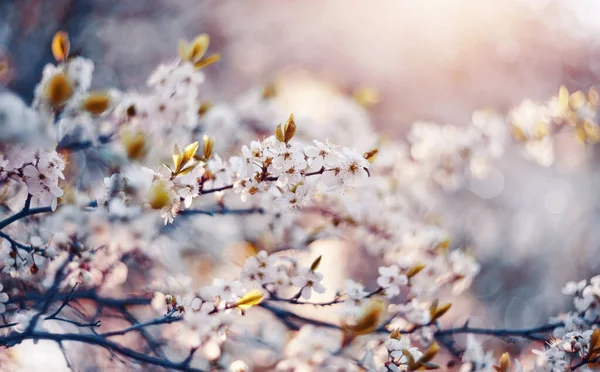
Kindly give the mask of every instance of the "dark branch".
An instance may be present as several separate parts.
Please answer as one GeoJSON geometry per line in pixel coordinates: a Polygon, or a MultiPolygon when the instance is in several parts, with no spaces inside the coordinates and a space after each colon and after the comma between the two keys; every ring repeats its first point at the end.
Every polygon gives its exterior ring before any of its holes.
{"type": "Polygon", "coordinates": [[[123,335],[133,331],[139,330],[148,326],[164,324],[168,324],[179,321],[183,319],[182,317],[174,317],[175,310],[174,310],[159,318],[154,319],[146,322],[136,324],[124,329],[116,331],[108,332],[100,334],[101,336],[106,337],[110,337],[114,336],[123,335]]]}
{"type": "Polygon", "coordinates": [[[547,341],[545,338],[541,338],[539,334],[551,332],[555,329],[565,325],[562,323],[553,323],[527,329],[500,329],[482,328],[470,327],[466,324],[462,327],[436,331],[436,336],[450,336],[456,334],[470,334],[489,335],[501,338],[506,337],[518,337],[536,341],[547,341]]]}
{"type": "MultiPolygon", "coordinates": [[[[89,141],[76,142],[64,143],[62,141],[57,145],[56,151],[60,151],[62,150],[66,151],[73,152],[84,150],[94,147],[97,144],[93,141],[89,140],[89,141]]],[[[113,134],[108,135],[99,136],[97,142],[98,145],[103,145],[108,143],[112,141],[113,134]]]]}
{"type": "Polygon", "coordinates": [[[180,211],[178,215],[195,215],[199,214],[212,216],[217,215],[241,215],[258,214],[262,214],[265,212],[264,209],[257,207],[237,209],[231,209],[223,207],[215,207],[207,210],[195,209],[188,209],[180,211]]]}
{"type": "Polygon", "coordinates": [[[30,205],[32,196],[28,195],[24,206],[20,211],[5,219],[0,222],[0,230],[13,223],[25,217],[41,213],[48,213],[52,212],[52,209],[49,205],[48,207],[30,208],[30,205]]]}
{"type": "MultiPolygon", "coordinates": [[[[114,298],[101,296],[93,289],[85,290],[69,293],[57,293],[54,297],[54,301],[64,301],[64,299],[70,295],[72,300],[91,300],[105,307],[124,308],[130,306],[141,306],[150,305],[152,298],[150,297],[136,297],[114,298]]],[[[46,298],[45,294],[37,292],[30,292],[22,296],[14,296],[10,297],[8,303],[19,303],[31,301],[37,302],[42,301],[46,298]]]]}
{"type": "Polygon", "coordinates": [[[104,348],[108,350],[130,358],[138,362],[144,363],[155,366],[163,367],[167,369],[180,371],[193,372],[202,372],[202,370],[194,368],[188,366],[187,358],[183,362],[175,363],[165,359],[151,356],[123,346],[98,335],[90,334],[76,334],[72,333],[60,334],[41,331],[34,331],[26,333],[20,333],[14,332],[8,335],[0,338],[0,345],[8,347],[18,344],[27,339],[44,340],[54,341],[60,343],[68,341],[80,342],[92,345],[96,345],[104,348]]]}
{"type": "Polygon", "coordinates": [[[5,239],[6,240],[11,243],[12,246],[26,251],[29,253],[34,252],[43,253],[44,251],[43,249],[20,243],[15,240],[8,235],[0,231],[0,237],[5,239]]]}

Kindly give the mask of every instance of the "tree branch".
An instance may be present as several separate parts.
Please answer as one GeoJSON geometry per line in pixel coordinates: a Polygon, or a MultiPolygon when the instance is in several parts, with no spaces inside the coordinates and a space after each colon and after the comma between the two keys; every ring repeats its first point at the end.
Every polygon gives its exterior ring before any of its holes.
{"type": "Polygon", "coordinates": [[[20,333],[14,332],[8,335],[0,338],[0,345],[7,347],[18,344],[28,339],[43,340],[48,340],[60,343],[68,341],[81,342],[87,344],[100,346],[108,350],[130,358],[138,362],[173,370],[191,372],[202,372],[202,370],[194,368],[188,366],[187,358],[183,362],[177,363],[172,362],[166,359],[155,357],[142,353],[136,351],[109,340],[101,336],[92,334],[82,334],[70,333],[60,334],[34,330],[34,331],[26,333],[20,333]]]}
{"type": "Polygon", "coordinates": [[[264,209],[257,207],[237,209],[231,209],[224,207],[218,207],[218,206],[207,210],[195,209],[187,209],[183,210],[178,213],[180,215],[195,215],[200,214],[212,216],[217,215],[241,215],[258,214],[262,214],[265,212],[264,209]]]}
{"type": "Polygon", "coordinates": [[[0,222],[0,230],[22,218],[33,215],[41,213],[47,213],[52,212],[52,208],[50,206],[44,207],[34,208],[30,208],[31,201],[32,195],[28,195],[24,206],[20,211],[5,219],[0,222]]]}
{"type": "Polygon", "coordinates": [[[179,321],[183,319],[182,317],[174,317],[175,310],[174,310],[159,318],[154,319],[143,323],[138,323],[127,328],[121,330],[108,332],[100,334],[100,336],[109,337],[121,335],[153,325],[168,324],[179,321]]]}

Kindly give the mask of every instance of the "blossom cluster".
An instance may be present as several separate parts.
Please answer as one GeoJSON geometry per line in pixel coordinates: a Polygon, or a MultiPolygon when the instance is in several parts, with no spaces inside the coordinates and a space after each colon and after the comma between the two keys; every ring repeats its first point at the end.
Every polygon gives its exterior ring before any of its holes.
{"type": "Polygon", "coordinates": [[[59,180],[64,179],[63,171],[65,168],[65,163],[62,157],[54,150],[48,150],[34,149],[17,146],[9,146],[3,155],[0,155],[0,179],[2,179],[4,184],[10,184],[16,190],[21,189],[26,190],[27,194],[32,196],[36,204],[42,206],[51,206],[52,210],[56,209],[58,198],[62,197],[64,193],[63,189],[59,185],[59,180]]]}
{"type": "Polygon", "coordinates": [[[565,370],[574,358],[581,358],[585,360],[593,360],[598,357],[596,348],[600,346],[598,339],[600,332],[597,327],[597,323],[600,318],[600,276],[596,276],[588,280],[567,283],[563,289],[563,294],[573,296],[573,302],[574,310],[550,320],[559,326],[552,332],[555,338],[546,349],[536,351],[537,357],[537,364],[549,371],[565,370]]]}
{"type": "MultiPolygon", "coordinates": [[[[181,43],[177,60],[158,66],[148,79],[146,91],[91,90],[94,64],[89,58],[69,56],[70,42],[65,32],[56,34],[51,49],[58,63],[45,66],[30,109],[44,124],[53,146],[37,148],[30,143],[0,143],[1,218],[0,331],[0,347],[26,347],[25,340],[54,341],[61,356],[63,340],[98,346],[131,359],[121,365],[99,352],[88,360],[75,358],[77,367],[129,370],[138,362],[175,370],[225,370],[276,369],[284,371],[411,371],[437,368],[443,346],[461,364],[460,371],[522,371],[520,363],[506,354],[497,359],[469,333],[464,350],[457,350],[452,337],[454,332],[470,333],[470,328],[444,329],[443,317],[453,306],[443,298],[466,291],[481,269],[470,249],[454,242],[438,210],[446,194],[463,190],[471,179],[485,178],[494,160],[500,158],[510,144],[510,132],[527,154],[543,165],[552,164],[552,133],[569,127],[585,143],[597,143],[596,109],[598,97],[596,91],[570,93],[562,87],[558,96],[543,104],[526,101],[505,116],[484,110],[476,112],[467,126],[415,122],[405,142],[375,136],[365,108],[353,98],[340,95],[331,104],[335,111],[324,124],[301,114],[291,115],[278,105],[276,84],[251,91],[231,104],[205,101],[203,69],[220,60],[218,54],[206,55],[210,45],[208,34],[181,43]],[[324,262],[327,252],[314,255],[315,245],[335,242],[344,246],[344,255],[365,260],[365,274],[351,278],[331,273],[324,262]],[[336,307],[323,320],[314,318],[304,309],[336,307]]],[[[563,292],[574,296],[575,310],[552,320],[546,328],[519,333],[537,341],[544,340],[542,333],[554,331],[554,341],[537,353],[537,372],[582,368],[599,360],[600,332],[595,328],[600,316],[600,276],[588,282],[568,283],[563,292]]],[[[9,363],[3,355],[0,348],[0,363],[9,363]]],[[[69,366],[73,357],[63,353],[69,366]]]]}

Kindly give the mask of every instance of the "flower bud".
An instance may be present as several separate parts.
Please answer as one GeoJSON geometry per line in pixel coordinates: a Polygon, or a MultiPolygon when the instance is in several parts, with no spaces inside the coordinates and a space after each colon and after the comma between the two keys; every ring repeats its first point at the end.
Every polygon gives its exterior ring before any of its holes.
{"type": "Polygon", "coordinates": [[[288,143],[292,139],[296,132],[296,126],[293,113],[290,116],[284,126],[280,124],[276,127],[275,132],[275,137],[281,142],[288,143]]]}
{"type": "Polygon", "coordinates": [[[149,203],[152,209],[161,209],[169,204],[170,198],[170,190],[166,181],[162,180],[155,181],[150,190],[148,197],[149,203]]]}
{"type": "Polygon", "coordinates": [[[425,268],[425,265],[420,264],[412,267],[407,271],[406,275],[409,279],[416,275],[425,268]]]}
{"type": "Polygon", "coordinates": [[[213,105],[212,103],[208,102],[201,102],[198,109],[198,116],[200,117],[206,114],[206,113],[213,105]]]}
{"type": "Polygon", "coordinates": [[[354,100],[362,106],[368,108],[380,102],[381,98],[379,91],[374,88],[366,87],[362,87],[355,90],[353,94],[354,100]]]}
{"type": "Polygon", "coordinates": [[[376,159],[378,155],[379,151],[377,148],[374,148],[374,149],[364,154],[364,158],[371,163],[373,163],[376,159]]]}
{"type": "Polygon", "coordinates": [[[87,98],[83,101],[82,105],[82,109],[88,112],[93,115],[99,115],[105,112],[109,108],[110,104],[110,96],[105,92],[95,92],[89,94],[87,98]]]}
{"type": "Polygon", "coordinates": [[[237,361],[232,362],[229,368],[229,371],[232,372],[246,372],[250,370],[248,366],[244,361],[240,360],[235,360],[237,361]]]}
{"type": "Polygon", "coordinates": [[[212,155],[214,146],[214,141],[215,141],[214,137],[209,137],[205,134],[203,137],[203,159],[206,160],[210,159],[212,155]]]}
{"type": "Polygon", "coordinates": [[[49,248],[45,249],[44,254],[47,258],[51,258],[51,259],[56,257],[57,255],[56,248],[54,247],[47,247],[49,248]]]}
{"type": "Polygon", "coordinates": [[[57,62],[64,62],[67,58],[69,54],[70,46],[70,42],[67,33],[63,31],[59,31],[54,35],[51,46],[52,53],[54,57],[57,62]]]}
{"type": "Polygon", "coordinates": [[[122,131],[121,138],[121,142],[127,153],[128,159],[140,160],[147,154],[146,138],[145,134],[140,130],[134,130],[128,129],[122,131]]]}
{"type": "Polygon", "coordinates": [[[276,82],[269,82],[271,83],[266,84],[264,88],[263,87],[262,98],[265,100],[275,97],[277,94],[277,87],[275,83],[276,82]]]}
{"type": "Polygon", "coordinates": [[[322,257],[322,255],[320,255],[314,260],[310,268],[310,270],[314,272],[315,271],[317,270],[320,264],[322,257]]]}
{"type": "Polygon", "coordinates": [[[189,62],[194,63],[198,62],[205,54],[208,49],[210,42],[210,38],[208,34],[200,34],[194,38],[194,39],[191,43],[181,40],[179,44],[179,54],[182,59],[189,62]]]}
{"type": "Polygon", "coordinates": [[[499,361],[499,366],[497,366],[496,370],[498,371],[499,370],[503,372],[509,372],[511,367],[511,363],[510,356],[508,352],[504,352],[506,353],[503,353],[499,361]]]}
{"type": "Polygon", "coordinates": [[[52,77],[48,82],[46,87],[45,96],[48,101],[50,105],[56,108],[61,106],[72,96],[73,92],[73,87],[71,82],[65,74],[61,72],[52,77]]]}

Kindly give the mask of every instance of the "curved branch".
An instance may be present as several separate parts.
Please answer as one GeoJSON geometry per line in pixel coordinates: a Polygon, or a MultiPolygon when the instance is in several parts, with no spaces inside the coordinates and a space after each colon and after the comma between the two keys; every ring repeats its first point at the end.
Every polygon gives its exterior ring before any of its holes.
{"type": "MultiPolygon", "coordinates": [[[[32,195],[28,195],[24,207],[20,211],[8,217],[0,222],[0,230],[17,221],[23,218],[33,215],[44,213],[51,213],[55,211],[51,206],[32,208],[30,207],[32,195]]],[[[85,207],[93,208],[97,207],[97,201],[90,201],[85,207]]],[[[56,211],[64,205],[65,204],[57,205],[56,211]]]]}
{"type": "Polygon", "coordinates": [[[54,341],[60,343],[67,341],[81,342],[86,344],[99,346],[111,351],[130,358],[138,362],[173,370],[191,372],[203,372],[200,369],[189,367],[187,359],[179,363],[172,362],[166,359],[154,357],[123,346],[98,335],[70,333],[60,334],[41,331],[33,331],[28,333],[20,333],[14,332],[8,335],[0,338],[0,345],[7,347],[15,345],[29,339],[54,341]]]}
{"type": "Polygon", "coordinates": [[[8,241],[12,246],[23,250],[29,253],[34,252],[43,253],[45,250],[37,247],[34,247],[30,245],[26,245],[22,243],[17,242],[17,241],[10,237],[11,236],[0,231],[0,237],[8,241]]]}
{"type": "Polygon", "coordinates": [[[52,212],[52,208],[50,206],[44,207],[34,208],[30,208],[31,203],[32,195],[28,195],[24,207],[20,211],[5,219],[0,222],[0,230],[22,218],[33,215],[41,213],[47,213],[52,212]]]}
{"type": "MultiPolygon", "coordinates": [[[[540,334],[549,333],[565,324],[558,322],[525,329],[501,329],[470,327],[466,324],[460,328],[440,329],[434,332],[434,337],[439,340],[444,341],[440,343],[445,346],[453,355],[457,356],[461,354],[447,338],[457,334],[471,334],[488,335],[500,338],[515,337],[527,339],[532,341],[545,342],[548,340],[540,334]]],[[[296,322],[303,324],[309,324],[321,327],[341,330],[342,328],[335,324],[304,317],[291,311],[270,305],[268,301],[282,301],[270,299],[258,305],[274,315],[291,330],[298,330],[299,326],[296,322]]],[[[418,325],[410,329],[400,331],[401,334],[411,334],[426,326],[431,326],[432,324],[418,325]]],[[[382,333],[388,333],[385,327],[386,323],[378,328],[373,332],[382,333]]],[[[295,302],[284,301],[293,304],[295,302]]],[[[317,302],[312,305],[318,305],[317,302]]]]}

